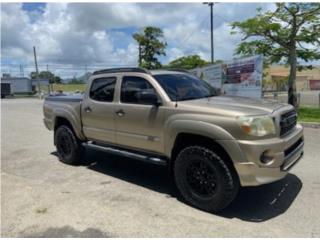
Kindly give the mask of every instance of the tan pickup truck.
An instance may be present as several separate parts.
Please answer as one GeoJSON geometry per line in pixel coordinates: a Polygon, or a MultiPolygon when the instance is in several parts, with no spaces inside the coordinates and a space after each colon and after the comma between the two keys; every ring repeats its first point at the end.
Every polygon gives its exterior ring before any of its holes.
{"type": "Polygon", "coordinates": [[[54,131],[54,140],[60,160],[65,163],[78,164],[86,148],[92,148],[160,165],[166,165],[174,177],[177,188],[185,201],[193,206],[207,211],[216,212],[226,207],[235,198],[240,186],[254,186],[269,183],[284,178],[290,169],[303,156],[303,128],[297,122],[297,113],[291,105],[252,99],[243,97],[217,96],[217,92],[204,81],[184,72],[174,71],[149,71],[139,68],[119,68],[96,71],[90,78],[86,92],[82,95],[47,97],[44,102],[44,122],[47,128],[54,131]]]}

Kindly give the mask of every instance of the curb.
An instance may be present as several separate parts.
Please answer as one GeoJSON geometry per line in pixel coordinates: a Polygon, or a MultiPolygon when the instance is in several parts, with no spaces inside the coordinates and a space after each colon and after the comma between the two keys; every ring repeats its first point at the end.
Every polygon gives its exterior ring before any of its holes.
{"type": "Polygon", "coordinates": [[[310,128],[316,128],[316,129],[320,128],[320,123],[316,122],[299,122],[303,127],[310,128]]]}

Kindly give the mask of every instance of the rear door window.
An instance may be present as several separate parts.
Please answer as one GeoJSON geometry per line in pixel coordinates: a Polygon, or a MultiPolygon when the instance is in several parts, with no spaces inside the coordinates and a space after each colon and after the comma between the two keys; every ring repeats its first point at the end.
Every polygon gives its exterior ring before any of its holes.
{"type": "Polygon", "coordinates": [[[92,83],[89,95],[91,99],[98,101],[105,102],[112,102],[114,98],[114,93],[116,82],[116,77],[107,77],[103,78],[99,78],[92,81],[94,82],[92,83]]]}

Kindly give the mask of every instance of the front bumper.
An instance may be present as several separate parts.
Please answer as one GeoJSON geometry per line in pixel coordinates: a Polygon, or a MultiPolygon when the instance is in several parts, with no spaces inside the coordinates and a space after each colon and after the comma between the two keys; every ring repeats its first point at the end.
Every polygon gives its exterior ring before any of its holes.
{"type": "Polygon", "coordinates": [[[241,186],[256,186],[276,181],[285,177],[290,169],[300,160],[303,155],[303,147],[304,143],[303,134],[303,127],[298,123],[293,132],[282,138],[276,138],[253,141],[237,141],[238,149],[238,154],[234,151],[231,157],[233,159],[234,165],[240,179],[241,186]],[[273,160],[267,164],[263,164],[259,159],[265,150],[271,150],[273,154],[273,160]]]}

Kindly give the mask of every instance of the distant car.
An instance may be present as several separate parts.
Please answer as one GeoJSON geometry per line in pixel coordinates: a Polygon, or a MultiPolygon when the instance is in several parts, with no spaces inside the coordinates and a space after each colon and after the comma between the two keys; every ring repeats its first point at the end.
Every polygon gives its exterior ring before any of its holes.
{"type": "Polygon", "coordinates": [[[215,90],[204,81],[184,72],[172,71],[149,71],[139,68],[98,70],[90,78],[85,94],[51,97],[45,99],[43,107],[45,124],[48,129],[54,131],[54,140],[60,160],[65,163],[72,164],[78,163],[83,155],[85,146],[160,165],[166,165],[173,174],[178,189],[187,203],[204,210],[215,212],[225,208],[236,196],[240,186],[254,186],[269,183],[283,178],[302,156],[304,142],[302,126],[296,123],[298,114],[291,105],[258,100],[242,97],[218,96],[215,90]]]}

